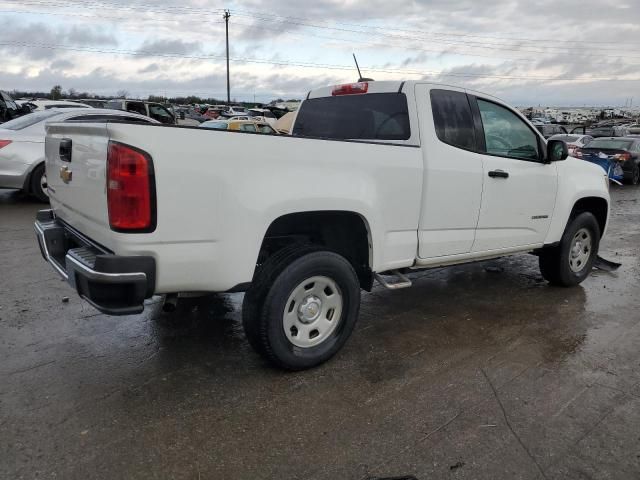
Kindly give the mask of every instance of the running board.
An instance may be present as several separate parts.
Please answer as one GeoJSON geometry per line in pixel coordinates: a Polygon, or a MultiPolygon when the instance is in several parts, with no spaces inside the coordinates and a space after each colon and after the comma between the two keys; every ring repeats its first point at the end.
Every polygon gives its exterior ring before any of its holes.
{"type": "Polygon", "coordinates": [[[413,282],[405,275],[398,270],[393,270],[388,273],[396,276],[401,280],[396,282],[392,283],[387,282],[380,273],[374,273],[374,276],[377,281],[386,288],[390,290],[396,290],[411,287],[413,282]]]}

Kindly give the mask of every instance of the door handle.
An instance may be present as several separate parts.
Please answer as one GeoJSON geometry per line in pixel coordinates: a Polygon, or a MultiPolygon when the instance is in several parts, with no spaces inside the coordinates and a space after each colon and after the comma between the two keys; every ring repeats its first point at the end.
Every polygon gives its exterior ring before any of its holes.
{"type": "Polygon", "coordinates": [[[502,170],[493,170],[495,171],[490,171],[488,174],[489,177],[494,178],[505,178],[505,179],[509,177],[509,173],[502,170]]]}

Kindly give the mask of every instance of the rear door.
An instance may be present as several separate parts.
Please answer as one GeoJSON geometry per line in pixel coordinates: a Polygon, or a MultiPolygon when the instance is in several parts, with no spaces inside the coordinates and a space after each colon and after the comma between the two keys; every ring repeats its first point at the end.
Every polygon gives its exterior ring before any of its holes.
{"type": "Polygon", "coordinates": [[[477,152],[476,133],[471,107],[465,90],[452,87],[444,89],[418,84],[416,88],[421,138],[423,144],[424,168],[422,206],[419,227],[419,257],[425,259],[471,252],[481,204],[483,180],[482,155],[477,152]]]}
{"type": "Polygon", "coordinates": [[[483,186],[482,203],[472,252],[480,252],[539,244],[543,243],[549,228],[555,205],[557,190],[557,168],[555,164],[545,164],[542,160],[542,150],[545,145],[533,128],[521,116],[505,105],[489,99],[470,96],[472,106],[478,127],[477,135],[482,143],[483,186]]]}

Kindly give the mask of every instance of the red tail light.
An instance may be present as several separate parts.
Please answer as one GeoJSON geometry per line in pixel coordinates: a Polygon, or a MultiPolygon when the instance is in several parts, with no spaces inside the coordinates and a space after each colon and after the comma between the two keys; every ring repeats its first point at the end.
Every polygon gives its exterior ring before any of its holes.
{"type": "Polygon", "coordinates": [[[13,142],[10,140],[0,140],[0,149],[8,145],[13,142]]]}
{"type": "Polygon", "coordinates": [[[368,82],[359,82],[357,83],[337,85],[333,88],[332,96],[346,95],[357,94],[362,94],[367,93],[368,89],[368,82]]]}
{"type": "Polygon", "coordinates": [[[111,227],[114,231],[129,232],[150,232],[154,230],[156,225],[155,185],[152,160],[148,154],[130,146],[110,141],[108,149],[107,166],[107,197],[109,221],[111,227]]]}
{"type": "Polygon", "coordinates": [[[614,160],[615,159],[621,162],[625,162],[631,159],[631,155],[628,153],[621,153],[623,154],[618,154],[614,156],[614,160]]]}

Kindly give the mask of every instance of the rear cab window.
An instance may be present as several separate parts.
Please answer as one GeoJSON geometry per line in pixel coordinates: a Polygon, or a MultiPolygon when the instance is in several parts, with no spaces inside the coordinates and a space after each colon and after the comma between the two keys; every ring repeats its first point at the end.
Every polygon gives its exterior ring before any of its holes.
{"type": "Polygon", "coordinates": [[[466,93],[456,91],[435,89],[431,91],[431,101],[436,133],[438,138],[443,142],[452,146],[468,150],[474,150],[476,146],[475,131],[472,113],[468,98],[466,93]]]}
{"type": "Polygon", "coordinates": [[[386,141],[384,140],[407,140],[411,137],[411,133],[407,99],[404,93],[374,93],[313,98],[304,101],[297,115],[292,134],[296,136],[303,136],[337,140],[386,141]]]}

